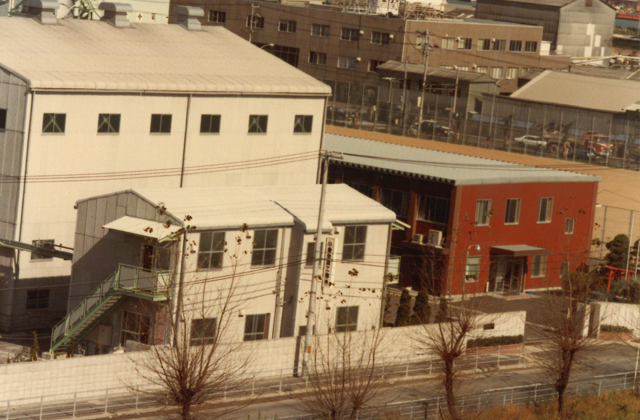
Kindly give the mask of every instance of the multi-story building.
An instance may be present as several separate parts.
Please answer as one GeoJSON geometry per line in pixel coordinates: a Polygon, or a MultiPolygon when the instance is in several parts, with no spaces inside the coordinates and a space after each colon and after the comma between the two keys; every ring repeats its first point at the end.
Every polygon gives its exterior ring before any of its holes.
{"type": "Polygon", "coordinates": [[[129,23],[123,5],[102,3],[106,21],[55,20],[54,9],[46,1],[30,3],[30,19],[0,18],[0,81],[0,139],[5,148],[0,159],[0,172],[5,180],[0,186],[0,236],[3,240],[0,262],[0,329],[43,327],[66,312],[75,222],[75,200],[125,188],[240,186],[287,184],[315,185],[328,87],[300,71],[252,45],[223,28],[199,26],[197,9],[181,8],[177,24],[164,25],[129,23]]]}

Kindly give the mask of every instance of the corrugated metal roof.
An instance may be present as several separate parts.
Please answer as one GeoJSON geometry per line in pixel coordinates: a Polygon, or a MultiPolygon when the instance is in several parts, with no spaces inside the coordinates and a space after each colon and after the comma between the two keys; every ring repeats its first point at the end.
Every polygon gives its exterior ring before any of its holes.
{"type": "Polygon", "coordinates": [[[512,184],[542,182],[598,182],[602,178],[565,171],[522,165],[462,155],[387,143],[326,133],[324,139],[325,149],[343,154],[343,159],[335,159],[336,164],[367,168],[457,185],[512,184]]]}
{"type": "Polygon", "coordinates": [[[118,29],[105,22],[77,20],[59,20],[56,25],[43,25],[33,19],[1,17],[0,22],[0,65],[28,80],[33,89],[61,89],[84,90],[199,92],[247,92],[259,94],[330,94],[329,87],[270,54],[256,47],[222,27],[206,26],[200,31],[189,31],[179,25],[171,24],[167,25],[132,23],[130,28],[118,29]]]}
{"type": "Polygon", "coordinates": [[[624,109],[637,102],[640,97],[640,83],[632,80],[621,80],[558,72],[544,71],[521,88],[510,95],[510,97],[524,100],[612,112],[624,112],[624,109]]]}
{"type": "MultiPolygon", "coordinates": [[[[457,76],[460,80],[472,82],[483,78],[489,81],[496,81],[487,75],[482,73],[463,71],[459,71],[447,69],[428,67],[427,76],[438,77],[448,79],[456,79],[457,76]]],[[[393,61],[388,61],[378,66],[377,69],[404,73],[405,69],[405,63],[391,60],[393,61]]],[[[418,74],[423,75],[424,71],[424,66],[420,64],[410,64],[406,63],[406,72],[413,74],[418,74]]]]}

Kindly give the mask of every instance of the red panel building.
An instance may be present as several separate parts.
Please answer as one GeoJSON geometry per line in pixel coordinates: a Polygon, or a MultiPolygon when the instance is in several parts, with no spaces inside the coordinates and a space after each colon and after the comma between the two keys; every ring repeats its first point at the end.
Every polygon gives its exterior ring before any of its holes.
{"type": "Polygon", "coordinates": [[[326,134],[324,148],[341,154],[342,158],[330,160],[329,182],[346,183],[395,211],[399,221],[409,226],[403,231],[395,231],[391,246],[393,255],[401,256],[400,285],[417,288],[426,287],[436,294],[489,293],[513,293],[560,286],[561,276],[589,262],[594,214],[599,177],[558,170],[534,167],[362,139],[326,134]]]}

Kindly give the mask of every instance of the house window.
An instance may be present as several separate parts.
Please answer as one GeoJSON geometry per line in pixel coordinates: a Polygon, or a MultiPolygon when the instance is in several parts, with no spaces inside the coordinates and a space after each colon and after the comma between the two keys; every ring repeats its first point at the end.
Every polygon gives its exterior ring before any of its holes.
{"type": "Polygon", "coordinates": [[[495,323],[488,323],[483,325],[483,330],[491,330],[495,329],[495,323]]]}
{"type": "Polygon", "coordinates": [[[506,79],[517,79],[519,72],[519,68],[515,67],[509,67],[508,69],[507,67],[506,79]]]}
{"type": "Polygon", "coordinates": [[[481,257],[477,256],[467,256],[465,275],[465,282],[474,282],[478,281],[479,275],[479,270],[481,257]]]}
{"type": "Polygon", "coordinates": [[[349,306],[347,307],[339,307],[337,310],[336,324],[335,328],[335,332],[344,332],[355,331],[357,330],[358,316],[359,306],[349,306]]]}
{"type": "Polygon", "coordinates": [[[354,226],[346,226],[343,246],[342,261],[363,261],[365,254],[365,247],[367,230],[367,226],[363,225],[354,226]]]}
{"type": "Polygon", "coordinates": [[[254,235],[252,257],[251,265],[256,267],[261,266],[271,266],[275,264],[276,250],[278,237],[278,233],[277,229],[270,229],[268,230],[255,230],[254,235]]]}
{"type": "Polygon", "coordinates": [[[307,267],[311,267],[314,265],[315,257],[315,242],[309,242],[307,245],[306,257],[305,266],[307,267]]]}
{"type": "Polygon", "coordinates": [[[472,48],[472,38],[459,38],[458,41],[457,49],[464,50],[471,50],[472,48]]]}
{"type": "Polygon", "coordinates": [[[484,66],[479,66],[476,68],[476,72],[478,73],[487,74],[488,72],[488,67],[484,66]]]}
{"type": "Polygon", "coordinates": [[[250,115],[249,122],[248,133],[266,133],[267,131],[268,115],[250,115]]]}
{"type": "Polygon", "coordinates": [[[537,222],[540,223],[550,223],[552,216],[553,198],[541,198],[539,201],[539,208],[537,222]]]}
{"type": "Polygon", "coordinates": [[[226,12],[222,11],[218,11],[210,10],[209,13],[209,22],[216,23],[225,23],[226,21],[226,12]]]}
{"type": "Polygon", "coordinates": [[[121,114],[99,114],[98,125],[97,133],[119,133],[120,127],[120,122],[121,114]]]}
{"type": "Polygon", "coordinates": [[[202,269],[206,270],[211,269],[218,269],[223,267],[223,259],[225,247],[225,232],[204,232],[200,234],[200,240],[198,252],[198,269],[202,269]]]}
{"type": "Polygon", "coordinates": [[[200,132],[201,134],[206,133],[220,133],[220,129],[221,115],[215,115],[203,114],[201,117],[201,123],[200,132]]]}
{"type": "Polygon", "coordinates": [[[151,119],[150,133],[170,133],[171,129],[172,115],[170,114],[152,114],[151,119]]]}
{"type": "Polygon", "coordinates": [[[358,60],[354,57],[340,56],[338,58],[338,62],[337,67],[340,68],[346,69],[355,70],[357,61],[358,60]]]}
{"type": "Polygon", "coordinates": [[[373,196],[373,186],[358,183],[352,182],[346,182],[347,185],[356,190],[362,194],[370,198],[374,197],[373,196]]]}
{"type": "MultiPolygon", "coordinates": [[[[48,250],[54,250],[54,240],[53,239],[49,240],[38,240],[32,241],[32,245],[41,248],[48,250]]],[[[53,259],[53,257],[32,252],[31,255],[31,260],[48,260],[53,259]]]]}
{"type": "Polygon", "coordinates": [[[203,318],[201,319],[195,319],[191,320],[190,346],[206,345],[215,343],[217,330],[217,318],[203,318]]]}
{"type": "Polygon", "coordinates": [[[493,43],[493,50],[496,51],[505,51],[506,49],[507,41],[503,39],[498,39],[500,40],[495,40],[493,43]]]}
{"type": "Polygon", "coordinates": [[[566,276],[569,272],[569,262],[567,261],[563,261],[565,262],[561,262],[560,269],[560,277],[562,277],[566,276]]]}
{"type": "Polygon", "coordinates": [[[443,38],[441,44],[441,48],[443,49],[452,50],[456,48],[456,39],[454,38],[443,38]]]}
{"type": "Polygon", "coordinates": [[[49,289],[44,289],[40,290],[28,290],[27,295],[26,310],[47,309],[48,307],[50,291],[49,289]]]}
{"type": "Polygon", "coordinates": [[[282,32],[295,33],[296,31],[296,21],[290,20],[280,20],[279,23],[279,31],[282,32]]]}
{"type": "Polygon", "coordinates": [[[0,130],[5,130],[6,128],[7,110],[5,109],[0,109],[0,130]]]}
{"type": "Polygon", "coordinates": [[[491,208],[491,200],[478,200],[476,207],[476,215],[475,222],[476,226],[488,226],[489,224],[491,213],[492,213],[491,208]]]}
{"type": "Polygon", "coordinates": [[[515,52],[519,52],[522,51],[522,41],[520,40],[511,40],[509,44],[509,51],[515,52]]]}
{"type": "Polygon", "coordinates": [[[126,345],[126,341],[132,341],[144,344],[149,344],[150,330],[150,317],[148,316],[128,311],[123,311],[122,327],[121,334],[121,345],[126,345]]]}
{"type": "Polygon", "coordinates": [[[296,115],[294,122],[294,133],[312,133],[312,129],[313,115],[296,115]]]}
{"type": "Polygon", "coordinates": [[[369,64],[368,69],[369,72],[375,72],[378,67],[379,66],[385,63],[385,61],[375,60],[369,60],[369,64]]]}
{"type": "Polygon", "coordinates": [[[151,244],[143,244],[142,247],[141,264],[142,268],[152,270],[169,270],[171,267],[171,253],[170,249],[160,246],[155,246],[151,244]]]}
{"type": "Polygon", "coordinates": [[[544,277],[546,268],[546,255],[533,255],[532,260],[531,277],[544,277]]]}
{"type": "Polygon", "coordinates": [[[525,52],[537,52],[538,42],[536,41],[526,41],[525,44],[525,52]]]}
{"type": "Polygon", "coordinates": [[[478,50],[482,51],[486,51],[490,50],[491,46],[491,39],[479,39],[478,42],[478,50]]]}
{"type": "Polygon", "coordinates": [[[574,218],[570,218],[565,220],[565,234],[569,235],[574,233],[575,220],[574,218]]]}
{"type": "Polygon", "coordinates": [[[329,37],[330,29],[330,25],[312,24],[311,33],[312,36],[325,37],[329,37]]]}
{"type": "Polygon", "coordinates": [[[418,211],[418,219],[430,222],[445,224],[448,222],[448,210],[449,200],[442,198],[426,196],[420,196],[418,211]]]}
{"type": "Polygon", "coordinates": [[[492,67],[491,70],[491,77],[493,77],[495,79],[502,79],[503,75],[503,67],[492,67]]]}
{"type": "Polygon", "coordinates": [[[299,48],[276,45],[272,47],[271,46],[270,50],[273,55],[281,59],[292,66],[297,67],[299,60],[299,48]]]}
{"type": "Polygon", "coordinates": [[[310,51],[309,56],[309,63],[313,64],[322,65],[326,65],[327,59],[327,55],[326,53],[310,51]]]}
{"type": "Polygon", "coordinates": [[[342,40],[353,41],[357,41],[359,40],[360,32],[358,29],[348,28],[343,27],[341,30],[341,34],[340,39],[342,40]]]}
{"type": "Polygon", "coordinates": [[[264,29],[264,18],[261,16],[251,15],[247,15],[247,18],[246,25],[248,28],[257,29],[264,29]]]}
{"type": "Polygon", "coordinates": [[[265,314],[249,315],[246,318],[245,324],[244,341],[253,341],[257,340],[268,339],[268,335],[270,315],[269,312],[265,314]]]}
{"type": "Polygon", "coordinates": [[[508,199],[506,205],[505,220],[505,224],[510,225],[515,225],[519,223],[521,199],[508,199]]]}
{"type": "Polygon", "coordinates": [[[403,191],[388,189],[381,189],[381,194],[380,203],[394,212],[399,216],[404,217],[408,216],[408,195],[403,191]]]}
{"type": "Polygon", "coordinates": [[[43,120],[42,133],[65,133],[66,114],[44,113],[43,120]]]}
{"type": "Polygon", "coordinates": [[[382,45],[389,45],[390,43],[390,33],[374,32],[376,31],[372,32],[371,44],[382,45]]]}

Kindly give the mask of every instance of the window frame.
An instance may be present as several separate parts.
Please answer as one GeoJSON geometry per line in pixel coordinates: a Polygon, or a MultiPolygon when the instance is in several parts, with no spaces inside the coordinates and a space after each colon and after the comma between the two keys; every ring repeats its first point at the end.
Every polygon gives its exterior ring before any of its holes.
{"type": "Polygon", "coordinates": [[[507,44],[507,40],[505,39],[496,39],[493,43],[492,47],[492,51],[499,51],[503,52],[506,51],[507,44]]]}
{"type": "Polygon", "coordinates": [[[472,50],[473,46],[473,38],[464,38],[460,37],[457,41],[457,48],[455,49],[462,50],[472,50]]]}
{"type": "Polygon", "coordinates": [[[539,224],[552,223],[553,203],[554,199],[551,197],[543,197],[539,199],[539,206],[537,214],[537,223],[539,224]],[[545,204],[545,214],[543,219],[541,219],[543,207],[543,201],[545,204]]]}
{"type": "Polygon", "coordinates": [[[358,322],[359,314],[359,306],[343,306],[337,308],[335,326],[335,333],[357,331],[358,322]],[[355,312],[355,322],[353,319],[355,312]],[[345,322],[340,323],[342,319],[345,322]]]}
{"type": "Polygon", "coordinates": [[[391,39],[391,34],[389,33],[384,32],[372,31],[371,36],[371,44],[376,45],[381,45],[386,46],[390,45],[391,39]]]}
{"type": "Polygon", "coordinates": [[[221,120],[221,114],[201,114],[200,134],[220,134],[221,120]]]}
{"type": "Polygon", "coordinates": [[[570,235],[574,234],[575,230],[575,218],[568,218],[566,219],[565,220],[565,227],[564,231],[565,235],[570,235]]]}
{"type": "Polygon", "coordinates": [[[221,270],[224,266],[224,255],[226,243],[226,232],[221,231],[200,232],[200,239],[198,244],[197,265],[198,270],[221,270]],[[203,261],[206,256],[208,262],[206,266],[202,265],[203,261]],[[206,250],[204,245],[208,245],[206,250]]]}
{"type": "Polygon", "coordinates": [[[125,335],[137,336],[138,339],[133,341],[143,344],[149,344],[151,340],[151,317],[147,315],[132,311],[124,310],[122,313],[120,336],[120,344],[123,346],[127,345],[125,335]],[[129,329],[125,329],[125,325],[127,321],[127,314],[135,315],[136,317],[135,321],[137,329],[137,331],[129,329]],[[148,328],[145,332],[145,321],[148,328]],[[146,336],[146,340],[142,339],[146,336]]]}
{"type": "Polygon", "coordinates": [[[246,315],[245,324],[245,328],[243,337],[243,341],[256,341],[266,339],[269,337],[269,333],[270,313],[265,313],[261,314],[256,314],[246,315]],[[262,324],[263,332],[256,329],[260,327],[260,318],[263,317],[261,324],[262,324]],[[252,330],[248,331],[249,324],[251,324],[251,329],[252,330]]]}
{"type": "Polygon", "coordinates": [[[452,37],[443,37],[441,41],[441,49],[448,50],[453,50],[457,49],[457,42],[456,38],[452,37]]]}
{"type": "Polygon", "coordinates": [[[503,79],[504,75],[504,67],[502,67],[492,66],[489,75],[493,78],[498,80],[503,79]],[[497,74],[493,74],[495,70],[497,74]]]}
{"type": "Polygon", "coordinates": [[[295,20],[284,19],[280,19],[278,25],[278,32],[291,33],[296,33],[296,29],[297,23],[295,20]]]}
{"type": "Polygon", "coordinates": [[[26,304],[25,310],[45,310],[49,308],[50,289],[33,289],[27,291],[26,304]]]}
{"type": "Polygon", "coordinates": [[[356,57],[344,56],[339,55],[338,58],[337,64],[337,68],[349,70],[355,70],[357,65],[357,59],[356,57]]]}
{"type": "Polygon", "coordinates": [[[377,60],[369,60],[368,67],[368,72],[376,72],[377,68],[381,65],[385,63],[385,61],[377,60]]]}
{"type": "Polygon", "coordinates": [[[313,267],[315,260],[315,246],[316,242],[315,241],[311,241],[307,243],[306,252],[305,265],[306,266],[304,267],[309,268],[313,267]]]}
{"type": "Polygon", "coordinates": [[[465,270],[465,274],[464,283],[474,283],[479,281],[480,270],[481,256],[477,255],[475,256],[467,256],[466,261],[465,270]]]}
{"type": "Polygon", "coordinates": [[[248,134],[261,134],[259,135],[267,134],[268,126],[268,115],[262,114],[250,114],[249,117],[248,134]]]}
{"type": "Polygon", "coordinates": [[[509,43],[509,52],[521,52],[523,47],[523,41],[521,40],[510,40],[509,43]]]}
{"type": "Polygon", "coordinates": [[[319,37],[328,38],[330,35],[330,25],[326,25],[314,23],[312,23],[311,30],[311,36],[315,36],[319,37]],[[315,32],[314,33],[314,29],[319,29],[319,31],[315,32]]]}
{"type": "Polygon", "coordinates": [[[477,50],[480,51],[490,51],[491,49],[491,39],[487,38],[489,39],[478,39],[477,50]]]}
{"type": "Polygon", "coordinates": [[[111,114],[103,113],[98,115],[98,123],[97,134],[103,135],[106,134],[119,134],[120,132],[121,114],[111,114]],[[105,126],[106,124],[106,131],[101,131],[101,128],[105,126]]]}
{"type": "Polygon", "coordinates": [[[190,323],[190,337],[189,346],[200,346],[214,344],[217,338],[217,318],[199,318],[195,319],[192,319],[190,323]]]}
{"type": "Polygon", "coordinates": [[[365,261],[365,256],[367,237],[367,225],[358,224],[360,225],[346,225],[344,230],[341,260],[342,262],[359,261],[365,261]]]}
{"type": "Polygon", "coordinates": [[[492,209],[492,199],[481,199],[476,201],[475,226],[490,226],[490,221],[492,209]],[[483,209],[481,209],[481,205],[486,204],[486,207],[483,209]]]}
{"type": "Polygon", "coordinates": [[[417,219],[423,221],[445,225],[448,224],[450,200],[446,198],[424,195],[420,195],[418,202],[418,206],[417,219]],[[444,216],[443,220],[439,217],[443,216],[442,212],[442,208],[438,208],[445,203],[444,216]],[[427,201],[433,201],[433,208],[431,205],[427,206],[427,201]],[[429,212],[427,215],[427,208],[434,210],[429,212]]]}
{"type": "Polygon", "coordinates": [[[214,23],[226,24],[226,11],[213,10],[209,10],[208,19],[209,22],[214,23]],[[216,16],[215,20],[213,17],[216,16]]]}
{"type": "Polygon", "coordinates": [[[0,108],[0,132],[4,132],[6,130],[7,116],[8,110],[3,108],[0,108]]]}
{"type": "Polygon", "coordinates": [[[507,67],[506,75],[505,78],[510,80],[517,79],[519,75],[519,68],[517,67],[507,67]]]}
{"type": "Polygon", "coordinates": [[[546,255],[533,255],[531,265],[531,278],[538,278],[545,277],[546,273],[546,266],[547,260],[546,255]]]}
{"type": "Polygon", "coordinates": [[[277,255],[277,248],[279,236],[278,229],[255,229],[253,234],[251,268],[270,267],[275,266],[277,255]],[[264,238],[261,244],[257,242],[259,238],[257,238],[264,234],[264,238]],[[272,246],[269,245],[272,240],[273,242],[272,246]],[[275,235],[275,241],[274,239],[272,235],[275,235]],[[262,253],[261,257],[257,256],[262,253]]]}
{"type": "Polygon", "coordinates": [[[340,40],[343,40],[353,42],[358,42],[360,37],[360,30],[356,28],[345,27],[341,27],[340,38],[340,40]]]}
{"type": "Polygon", "coordinates": [[[397,216],[404,217],[408,217],[409,209],[409,194],[405,191],[388,188],[380,188],[380,204],[391,210],[395,212],[397,216]],[[400,212],[396,212],[394,208],[396,203],[395,200],[398,193],[402,195],[402,200],[400,212]],[[387,199],[389,193],[392,195],[387,199]]]}
{"type": "Polygon", "coordinates": [[[42,134],[65,134],[66,130],[66,113],[43,113],[42,134]]]}
{"type": "Polygon", "coordinates": [[[295,115],[294,120],[294,131],[293,129],[294,134],[312,134],[313,126],[313,115],[295,115]]]}
{"type": "Polygon", "coordinates": [[[327,54],[322,52],[310,51],[309,52],[309,58],[308,62],[311,64],[320,65],[326,65],[327,61],[327,54]]]}
{"type": "Polygon", "coordinates": [[[524,52],[535,53],[538,51],[538,41],[525,41],[524,48],[524,52]]]}
{"type": "Polygon", "coordinates": [[[505,216],[504,225],[518,225],[520,217],[521,209],[521,198],[513,198],[511,199],[507,199],[505,209],[505,216]],[[509,221],[509,217],[511,212],[510,202],[516,202],[515,210],[514,221],[509,221]]]}
{"type": "Polygon", "coordinates": [[[171,134],[172,122],[172,114],[151,114],[150,134],[157,134],[164,135],[171,134]],[[154,130],[154,125],[157,125],[156,130],[154,130]]]}

